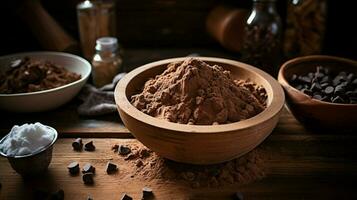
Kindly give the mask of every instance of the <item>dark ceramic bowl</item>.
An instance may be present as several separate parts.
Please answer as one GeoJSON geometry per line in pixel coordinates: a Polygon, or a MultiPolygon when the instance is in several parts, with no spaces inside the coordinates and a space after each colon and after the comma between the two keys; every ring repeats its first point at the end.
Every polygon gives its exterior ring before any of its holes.
{"type": "MultiPolygon", "coordinates": [[[[24,177],[27,177],[36,175],[40,174],[44,172],[48,169],[48,167],[51,162],[52,158],[53,144],[56,142],[58,135],[57,131],[53,128],[48,126],[46,127],[54,131],[54,136],[52,142],[48,145],[40,150],[31,154],[20,156],[9,156],[0,150],[0,155],[6,157],[8,160],[12,168],[18,173],[24,177]]],[[[0,140],[0,145],[6,138],[10,135],[7,135],[0,140]]]]}
{"type": "Polygon", "coordinates": [[[293,74],[300,75],[305,75],[310,72],[314,72],[316,70],[316,66],[323,66],[329,68],[332,73],[342,71],[352,72],[357,74],[357,62],[349,59],[323,55],[313,55],[311,56],[298,57],[288,61],[283,64],[279,72],[278,79],[279,83],[283,86],[286,96],[286,103],[289,109],[296,119],[309,128],[326,129],[338,129],[342,130],[356,129],[357,127],[356,119],[357,113],[357,104],[350,104],[332,103],[318,100],[311,97],[291,86],[289,82],[293,74]]]}

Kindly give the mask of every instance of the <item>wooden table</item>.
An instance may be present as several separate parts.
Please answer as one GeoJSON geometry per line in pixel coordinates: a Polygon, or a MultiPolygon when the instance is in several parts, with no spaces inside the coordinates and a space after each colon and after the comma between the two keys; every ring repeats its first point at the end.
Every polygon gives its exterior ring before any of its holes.
{"type": "MultiPolygon", "coordinates": [[[[236,191],[241,191],[246,199],[357,199],[357,192],[355,192],[357,176],[357,138],[356,131],[345,132],[328,130],[321,132],[309,131],[299,124],[291,114],[285,110],[280,119],[279,123],[272,133],[261,145],[270,155],[264,162],[264,167],[266,175],[262,180],[243,185],[233,185],[217,188],[203,188],[195,189],[177,182],[163,182],[159,180],[144,180],[137,177],[131,178],[126,163],[119,157],[111,152],[110,145],[114,143],[136,142],[121,122],[117,113],[100,117],[79,117],[76,112],[78,102],[76,100],[54,111],[38,114],[15,114],[5,113],[0,126],[0,135],[5,135],[14,124],[19,124],[38,121],[56,128],[59,132],[61,137],[54,146],[53,158],[48,174],[35,180],[25,182],[17,173],[13,171],[5,158],[0,158],[0,181],[2,185],[0,192],[0,199],[30,199],[32,189],[38,187],[53,190],[61,188],[65,190],[65,199],[85,199],[89,193],[96,199],[120,199],[122,193],[126,192],[136,199],[140,199],[142,186],[151,186],[157,199],[228,199],[231,194],[236,191]],[[66,167],[73,159],[81,164],[88,162],[94,163],[98,170],[95,179],[96,184],[92,186],[85,186],[82,182],[80,177],[69,177],[66,167]],[[86,140],[92,139],[97,147],[96,153],[84,152],[73,152],[70,145],[73,138],[78,136],[82,137],[86,140]],[[120,171],[116,174],[109,176],[104,173],[104,164],[111,159],[119,165],[120,171]]],[[[140,62],[136,60],[132,66],[139,66],[140,62]]],[[[184,51],[173,56],[185,54],[190,51],[184,51]]]]}

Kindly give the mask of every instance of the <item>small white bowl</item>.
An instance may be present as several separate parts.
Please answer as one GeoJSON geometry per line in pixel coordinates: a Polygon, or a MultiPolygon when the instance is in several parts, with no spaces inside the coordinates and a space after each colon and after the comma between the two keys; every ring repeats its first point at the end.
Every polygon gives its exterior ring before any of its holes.
{"type": "Polygon", "coordinates": [[[41,91],[25,93],[9,94],[0,94],[0,109],[12,112],[38,112],[52,110],[70,101],[73,97],[77,95],[86,82],[91,72],[91,64],[85,59],[75,55],[59,52],[26,52],[28,53],[23,53],[8,55],[0,57],[0,70],[6,70],[6,68],[10,66],[11,61],[22,58],[26,56],[36,59],[51,61],[55,64],[63,67],[69,71],[74,72],[81,75],[81,79],[63,86],[51,89],[41,91]]]}

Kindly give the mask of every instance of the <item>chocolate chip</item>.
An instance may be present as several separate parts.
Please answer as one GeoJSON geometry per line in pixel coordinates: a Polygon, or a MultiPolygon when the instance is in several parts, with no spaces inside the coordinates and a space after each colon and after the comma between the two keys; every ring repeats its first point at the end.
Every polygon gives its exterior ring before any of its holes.
{"type": "Polygon", "coordinates": [[[131,151],[131,149],[127,146],[123,145],[119,145],[118,152],[120,155],[126,155],[130,153],[131,151]]]}
{"type": "Polygon", "coordinates": [[[145,158],[150,156],[150,153],[148,149],[142,149],[139,151],[140,157],[141,158],[145,158]]]}
{"type": "Polygon", "coordinates": [[[69,171],[69,172],[71,175],[75,175],[79,173],[80,168],[79,167],[79,163],[77,162],[71,162],[67,167],[69,171]]]}
{"type": "Polygon", "coordinates": [[[312,93],[312,91],[308,89],[305,88],[301,90],[302,92],[308,95],[311,95],[312,93]]]}
{"type": "Polygon", "coordinates": [[[124,193],[121,199],[122,200],[132,200],[133,198],[128,195],[124,193]]]}
{"type": "Polygon", "coordinates": [[[311,83],[311,81],[312,79],[308,77],[304,76],[299,76],[299,78],[298,78],[301,82],[306,83],[311,83]]]}
{"type": "Polygon", "coordinates": [[[345,88],[344,84],[339,84],[341,85],[337,85],[335,88],[335,92],[336,94],[340,94],[345,93],[345,88]]]}
{"type": "Polygon", "coordinates": [[[108,174],[112,174],[116,172],[118,170],[117,165],[114,164],[110,162],[107,163],[106,171],[108,174]]]}
{"type": "Polygon", "coordinates": [[[136,162],[136,166],[139,167],[140,167],[144,164],[143,163],[141,160],[137,160],[136,162]]]}
{"type": "Polygon", "coordinates": [[[75,151],[81,151],[83,147],[82,139],[80,138],[76,138],[78,139],[74,139],[76,140],[72,142],[72,146],[75,151]]]}
{"type": "Polygon", "coordinates": [[[117,152],[119,148],[119,145],[118,144],[114,144],[111,149],[115,152],[117,152]]]}
{"type": "Polygon", "coordinates": [[[328,95],[333,93],[334,92],[334,88],[331,86],[327,86],[329,87],[326,87],[324,91],[326,95],[327,93],[328,95]]]}
{"type": "Polygon", "coordinates": [[[356,104],[357,102],[357,97],[350,97],[349,100],[351,104],[356,104]]]}
{"type": "Polygon", "coordinates": [[[352,83],[353,85],[357,85],[357,78],[353,80],[352,83]]]}
{"type": "Polygon", "coordinates": [[[329,83],[322,83],[321,86],[321,88],[325,88],[330,85],[329,84],[329,83]]]}
{"type": "Polygon", "coordinates": [[[296,74],[293,74],[290,80],[292,82],[296,82],[298,77],[296,74]]]}
{"type": "Polygon", "coordinates": [[[333,98],[332,101],[334,103],[342,103],[345,101],[339,96],[337,96],[333,98]]]}
{"type": "Polygon", "coordinates": [[[89,163],[87,163],[83,166],[82,173],[86,174],[84,173],[89,173],[90,172],[94,174],[95,172],[95,167],[94,167],[89,163]]]}
{"type": "Polygon", "coordinates": [[[318,83],[313,83],[311,86],[310,90],[315,91],[320,91],[322,88],[320,84],[318,83]]]}
{"type": "Polygon", "coordinates": [[[95,145],[94,147],[93,141],[91,141],[85,144],[85,150],[88,151],[94,151],[95,149],[95,145]]]}
{"type": "Polygon", "coordinates": [[[325,76],[321,79],[320,83],[325,83],[330,82],[330,80],[329,76],[325,76]]]}
{"type": "Polygon", "coordinates": [[[234,193],[234,194],[232,199],[235,200],[243,200],[244,198],[242,193],[241,192],[238,192],[234,193]]]}
{"type": "Polygon", "coordinates": [[[324,98],[322,96],[317,94],[318,95],[314,95],[313,98],[318,100],[322,100],[324,98]]]}
{"type": "Polygon", "coordinates": [[[92,196],[88,195],[87,200],[93,200],[92,196]]]}
{"type": "Polygon", "coordinates": [[[145,200],[149,198],[153,197],[153,190],[152,189],[148,187],[144,187],[142,190],[143,193],[142,200],[145,200]]]}
{"type": "Polygon", "coordinates": [[[12,68],[16,68],[16,67],[20,66],[20,64],[24,61],[21,59],[16,59],[18,60],[11,61],[10,65],[12,68]]]}
{"type": "Polygon", "coordinates": [[[50,200],[63,200],[64,198],[64,191],[61,189],[51,195],[50,200]]]}
{"type": "Polygon", "coordinates": [[[349,73],[347,77],[347,81],[350,82],[352,82],[355,76],[353,73],[349,73]]]}
{"type": "Polygon", "coordinates": [[[84,183],[85,184],[90,185],[94,183],[93,176],[94,174],[92,172],[88,172],[88,173],[83,174],[82,179],[84,183]]]}

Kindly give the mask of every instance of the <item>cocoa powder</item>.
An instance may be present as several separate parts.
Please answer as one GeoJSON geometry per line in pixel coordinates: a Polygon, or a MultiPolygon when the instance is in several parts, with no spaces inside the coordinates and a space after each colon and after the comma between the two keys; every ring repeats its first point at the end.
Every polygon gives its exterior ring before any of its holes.
{"type": "Polygon", "coordinates": [[[173,122],[184,124],[211,125],[224,124],[239,121],[250,118],[260,113],[265,109],[267,96],[265,89],[247,80],[234,80],[231,76],[230,71],[224,70],[221,66],[215,65],[211,66],[198,59],[190,58],[182,62],[178,62],[170,63],[165,71],[161,74],[147,81],[145,84],[142,92],[131,97],[131,103],[138,109],[151,116],[173,122]]]}
{"type": "Polygon", "coordinates": [[[237,184],[241,185],[256,181],[264,177],[265,176],[264,169],[264,151],[258,148],[243,156],[224,163],[209,165],[195,165],[180,163],[163,158],[140,144],[131,144],[130,147],[132,151],[129,155],[123,157],[134,170],[132,177],[137,177],[149,181],[155,179],[163,181],[180,181],[187,185],[195,188],[200,187],[220,187],[233,184],[237,184]]]}

